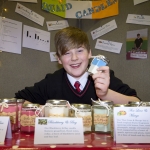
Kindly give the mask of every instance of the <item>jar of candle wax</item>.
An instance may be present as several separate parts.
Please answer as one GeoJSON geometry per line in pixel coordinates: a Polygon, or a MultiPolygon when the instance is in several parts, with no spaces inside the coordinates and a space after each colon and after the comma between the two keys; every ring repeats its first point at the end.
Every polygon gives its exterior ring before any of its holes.
{"type": "Polygon", "coordinates": [[[72,106],[70,110],[69,111],[69,117],[81,117],[83,120],[83,129],[84,133],[88,133],[91,132],[92,122],[92,116],[91,105],[85,104],[72,104],[72,106]]]}
{"type": "Polygon", "coordinates": [[[111,131],[110,127],[111,123],[112,111],[113,102],[111,101],[93,101],[92,105],[93,115],[93,131],[98,132],[102,132],[109,133],[111,131]]]}
{"type": "Polygon", "coordinates": [[[0,102],[0,116],[8,116],[10,117],[11,127],[12,131],[16,131],[17,129],[17,116],[18,118],[17,109],[17,99],[15,98],[3,98],[5,99],[1,99],[0,102]]]}
{"type": "Polygon", "coordinates": [[[20,128],[21,132],[34,132],[35,126],[35,118],[39,116],[36,116],[36,112],[38,113],[40,110],[37,111],[38,108],[39,110],[40,105],[38,104],[34,104],[30,103],[28,104],[23,104],[21,112],[20,123],[20,128]]]}
{"type": "Polygon", "coordinates": [[[25,100],[23,99],[17,99],[18,111],[18,128],[20,128],[20,118],[21,114],[22,106],[25,100]]]}
{"type": "Polygon", "coordinates": [[[45,110],[45,117],[68,117],[68,112],[67,101],[65,100],[48,100],[46,101],[45,110]]]}

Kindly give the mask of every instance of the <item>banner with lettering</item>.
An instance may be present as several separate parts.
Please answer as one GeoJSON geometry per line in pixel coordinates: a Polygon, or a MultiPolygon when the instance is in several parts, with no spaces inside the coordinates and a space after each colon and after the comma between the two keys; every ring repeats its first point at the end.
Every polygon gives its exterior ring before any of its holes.
{"type": "Polygon", "coordinates": [[[64,18],[68,18],[85,19],[98,19],[112,16],[117,15],[118,15],[118,0],[108,0],[90,1],[81,1],[63,0],[42,0],[42,9],[51,13],[59,16],[64,18]]]}

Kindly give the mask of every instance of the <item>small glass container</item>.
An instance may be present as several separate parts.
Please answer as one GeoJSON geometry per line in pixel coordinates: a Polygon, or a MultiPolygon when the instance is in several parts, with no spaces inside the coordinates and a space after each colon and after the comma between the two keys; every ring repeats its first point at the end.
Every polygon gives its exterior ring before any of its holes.
{"type": "Polygon", "coordinates": [[[1,99],[0,102],[0,116],[9,116],[10,118],[11,125],[11,129],[12,131],[16,131],[17,129],[17,119],[18,115],[17,110],[18,112],[17,107],[17,99],[15,98],[3,98],[5,99],[1,99]]]}
{"type": "Polygon", "coordinates": [[[39,104],[35,104],[29,103],[27,104],[23,104],[21,112],[20,123],[20,131],[23,132],[34,132],[35,126],[35,118],[37,117],[36,114],[36,110],[37,112],[38,114],[39,110],[37,111],[37,110],[40,106],[39,104]]]}
{"type": "Polygon", "coordinates": [[[21,114],[22,106],[25,100],[23,99],[17,99],[18,111],[18,128],[20,128],[20,118],[21,114]]]}
{"type": "Polygon", "coordinates": [[[77,109],[70,109],[69,112],[69,117],[81,117],[83,120],[83,129],[84,133],[88,133],[92,131],[92,112],[91,105],[85,104],[72,104],[72,107],[77,109]]]}
{"type": "Polygon", "coordinates": [[[140,102],[134,101],[129,101],[128,104],[132,107],[136,107],[141,106],[143,102],[141,100],[140,102]]]}
{"type": "Polygon", "coordinates": [[[45,110],[45,117],[68,117],[68,115],[69,111],[67,110],[69,110],[67,106],[67,101],[65,100],[48,100],[46,101],[45,110]]]}
{"type": "Polygon", "coordinates": [[[111,128],[110,125],[111,127],[112,114],[112,110],[113,102],[111,101],[100,101],[100,104],[99,101],[95,101],[94,103],[94,100],[92,104],[93,116],[93,131],[96,132],[109,133],[111,132],[111,128]]]}

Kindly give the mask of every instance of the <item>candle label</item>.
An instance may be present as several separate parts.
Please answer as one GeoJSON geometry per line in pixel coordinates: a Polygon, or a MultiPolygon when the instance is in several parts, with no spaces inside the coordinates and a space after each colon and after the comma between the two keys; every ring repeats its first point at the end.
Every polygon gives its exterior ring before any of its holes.
{"type": "Polygon", "coordinates": [[[49,117],[66,117],[66,115],[64,114],[49,114],[49,117]]]}
{"type": "Polygon", "coordinates": [[[99,124],[108,125],[109,121],[108,120],[109,117],[105,114],[94,114],[94,125],[99,124]]]}
{"type": "Polygon", "coordinates": [[[31,115],[21,115],[20,122],[21,125],[24,126],[35,126],[35,115],[29,116],[31,115]]]}
{"type": "Polygon", "coordinates": [[[92,125],[92,117],[90,115],[86,116],[82,116],[78,115],[79,118],[80,116],[83,120],[83,126],[88,127],[92,125]]]}
{"type": "Polygon", "coordinates": [[[8,113],[4,112],[2,112],[1,111],[0,116],[9,116],[10,118],[11,125],[12,124],[16,124],[16,112],[6,112],[8,113]]]}

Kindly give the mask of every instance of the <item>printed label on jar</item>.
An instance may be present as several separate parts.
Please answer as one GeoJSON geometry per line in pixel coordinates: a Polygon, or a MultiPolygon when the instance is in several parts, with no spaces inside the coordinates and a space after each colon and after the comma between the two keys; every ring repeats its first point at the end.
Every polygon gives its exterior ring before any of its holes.
{"type": "Polygon", "coordinates": [[[105,114],[94,114],[94,125],[99,124],[108,125],[108,119],[109,117],[105,114]]]}
{"type": "Polygon", "coordinates": [[[35,115],[29,116],[25,115],[21,115],[20,122],[21,125],[24,126],[35,126],[35,115]]]}
{"type": "Polygon", "coordinates": [[[16,112],[13,112],[9,113],[11,112],[5,113],[7,112],[2,112],[1,111],[0,116],[9,116],[10,117],[10,121],[12,124],[16,124],[16,112]]]}
{"type": "Polygon", "coordinates": [[[90,127],[92,124],[92,118],[89,114],[89,116],[77,116],[80,117],[83,119],[83,126],[90,127]]]}
{"type": "Polygon", "coordinates": [[[65,117],[65,114],[49,114],[49,117],[65,117]]]}

